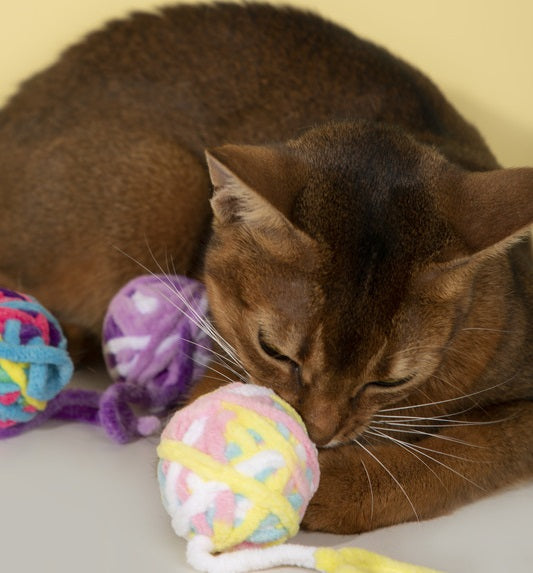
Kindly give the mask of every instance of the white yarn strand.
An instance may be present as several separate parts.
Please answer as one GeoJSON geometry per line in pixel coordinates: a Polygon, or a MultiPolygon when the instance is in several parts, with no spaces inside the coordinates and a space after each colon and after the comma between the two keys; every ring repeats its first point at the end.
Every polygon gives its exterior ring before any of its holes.
{"type": "Polygon", "coordinates": [[[305,567],[309,569],[316,569],[314,552],[317,548],[293,544],[286,544],[264,548],[238,550],[214,556],[211,553],[213,546],[212,542],[208,537],[197,535],[188,542],[187,549],[187,561],[194,568],[204,573],[248,573],[252,571],[262,570],[283,565],[290,566],[305,567]]]}

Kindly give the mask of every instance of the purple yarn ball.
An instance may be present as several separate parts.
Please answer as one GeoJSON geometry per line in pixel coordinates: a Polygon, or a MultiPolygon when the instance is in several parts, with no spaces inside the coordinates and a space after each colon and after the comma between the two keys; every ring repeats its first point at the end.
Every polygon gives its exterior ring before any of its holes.
{"type": "MultiPolygon", "coordinates": [[[[182,276],[148,275],[135,278],[119,291],[110,303],[103,327],[103,345],[104,357],[111,377],[117,383],[110,387],[106,393],[110,401],[116,401],[118,394],[129,393],[133,402],[144,406],[151,413],[157,415],[165,413],[185,395],[192,383],[202,375],[211,355],[209,338],[202,323],[206,320],[208,304],[204,286],[197,281],[182,276]]],[[[138,433],[145,433],[144,427],[152,427],[152,422],[146,418],[131,421],[136,424],[138,433]]],[[[101,415],[106,416],[106,395],[104,395],[101,405],[101,415]]],[[[108,408],[113,411],[112,403],[108,408]]]]}

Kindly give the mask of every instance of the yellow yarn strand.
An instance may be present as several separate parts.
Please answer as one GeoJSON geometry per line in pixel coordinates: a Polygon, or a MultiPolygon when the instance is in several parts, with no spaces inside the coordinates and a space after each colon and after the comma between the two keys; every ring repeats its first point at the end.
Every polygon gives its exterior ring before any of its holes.
{"type": "MultiPolygon", "coordinates": [[[[251,410],[233,403],[221,402],[224,409],[234,412],[236,415],[233,426],[232,421],[228,422],[226,437],[232,439],[238,444],[243,434],[242,428],[252,428],[262,436],[268,450],[273,450],[279,453],[283,456],[285,463],[285,468],[275,473],[268,481],[268,485],[270,489],[281,490],[288,480],[289,476],[292,472],[295,461],[294,448],[296,444],[295,438],[291,434],[288,442],[280,433],[274,422],[267,418],[251,410]]],[[[293,413],[285,408],[288,415],[293,413]]]]}
{"type": "Polygon", "coordinates": [[[28,364],[15,362],[5,359],[0,359],[0,367],[7,373],[10,378],[20,389],[21,393],[27,402],[30,405],[41,411],[46,408],[47,402],[36,399],[29,395],[28,396],[27,390],[28,382],[26,369],[28,368],[28,364]]]}
{"type": "Polygon", "coordinates": [[[423,567],[397,561],[381,555],[359,548],[342,548],[338,550],[330,548],[318,548],[315,552],[316,569],[324,573],[438,573],[437,571],[423,567]]]}
{"type": "MultiPolygon", "coordinates": [[[[225,435],[227,443],[235,443],[240,447],[242,454],[232,460],[232,465],[236,465],[249,459],[258,453],[257,446],[253,437],[246,432],[242,432],[244,427],[252,427],[257,428],[256,424],[255,426],[245,424],[252,424],[246,411],[242,412],[235,411],[236,418],[227,422],[225,435]],[[253,455],[248,454],[252,451],[253,455]]],[[[271,492],[282,491],[284,486],[290,478],[291,471],[288,466],[287,456],[280,450],[276,451],[283,456],[285,462],[285,466],[272,473],[263,483],[271,492]]],[[[264,451],[274,449],[273,442],[276,441],[273,435],[277,432],[268,424],[269,428],[262,428],[262,433],[270,447],[258,451],[264,451]],[[270,435],[265,436],[266,432],[270,435]]],[[[284,443],[285,449],[287,449],[287,443],[284,443]]],[[[234,408],[227,407],[228,411],[234,408]]]]}
{"type": "Polygon", "coordinates": [[[241,525],[232,528],[229,539],[227,528],[219,533],[215,527],[213,543],[215,551],[223,551],[239,544],[252,534],[268,513],[275,513],[280,519],[289,532],[289,536],[295,535],[299,527],[299,517],[288,500],[281,495],[272,495],[272,491],[264,484],[252,479],[247,479],[232,467],[221,463],[202,452],[181,442],[163,439],[156,450],[159,458],[178,463],[186,467],[191,471],[205,479],[227,484],[233,493],[242,495],[254,501],[248,513],[247,518],[241,525]]]}

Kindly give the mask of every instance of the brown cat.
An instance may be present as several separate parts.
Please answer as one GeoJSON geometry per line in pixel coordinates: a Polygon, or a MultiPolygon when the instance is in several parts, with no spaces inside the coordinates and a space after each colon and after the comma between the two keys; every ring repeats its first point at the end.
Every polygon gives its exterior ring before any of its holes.
{"type": "MultiPolygon", "coordinates": [[[[533,169],[501,170],[477,131],[460,117],[431,82],[407,64],[345,30],[310,14],[260,5],[217,4],[168,8],[155,15],[137,14],[108,26],[67,51],[56,65],[28,80],[0,113],[0,190],[3,212],[0,234],[0,284],[34,294],[68,326],[98,336],[107,302],[126,280],[159,262],[175,271],[203,277],[208,287],[214,322],[221,335],[235,349],[237,366],[251,382],[270,386],[299,410],[320,450],[321,485],[307,512],[304,526],[331,532],[355,532],[418,518],[429,518],[533,474],[532,264],[526,229],[533,219],[533,169]]],[[[221,377],[200,382],[196,394],[223,382],[221,377]]]]}

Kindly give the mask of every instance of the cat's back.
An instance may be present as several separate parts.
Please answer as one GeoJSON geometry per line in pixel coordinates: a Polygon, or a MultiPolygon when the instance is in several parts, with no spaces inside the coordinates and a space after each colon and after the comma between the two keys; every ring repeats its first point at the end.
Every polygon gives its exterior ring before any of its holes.
{"type": "MultiPolygon", "coordinates": [[[[289,8],[277,8],[264,4],[220,4],[177,5],[154,13],[136,13],[126,19],[114,21],[68,50],[57,64],[28,81],[0,116],[0,128],[34,117],[33,123],[49,134],[81,122],[116,121],[145,130],[153,130],[175,139],[200,154],[205,147],[225,142],[256,143],[287,139],[320,122],[364,118],[399,124],[426,141],[439,144],[453,155],[450,142],[462,144],[463,158],[454,158],[484,168],[495,162],[476,131],[453,110],[430,81],[417,71],[380,48],[355,36],[343,28],[312,14],[289,8]]],[[[32,132],[29,137],[38,137],[40,133],[32,132]]]]}
{"type": "MultiPolygon", "coordinates": [[[[57,63],[28,80],[9,104],[10,115],[51,104],[54,98],[61,98],[63,107],[72,98],[77,98],[79,109],[90,102],[91,109],[106,107],[112,97],[124,102],[128,96],[155,109],[156,103],[174,101],[176,107],[164,109],[166,113],[175,114],[179,112],[200,115],[208,122],[210,111],[219,118],[230,111],[241,110],[250,102],[275,98],[277,91],[291,86],[290,102],[299,103],[307,70],[314,69],[314,78],[327,69],[334,74],[329,58],[332,51],[344,51],[337,45],[341,35],[346,35],[350,45],[356,39],[342,30],[310,14],[286,8],[278,9],[265,4],[222,4],[175,5],[154,13],[138,12],[125,19],[112,21],[65,51],[57,63]],[[109,96],[104,101],[96,96],[109,96]]],[[[314,100],[322,100],[316,87],[314,100]]]]}

